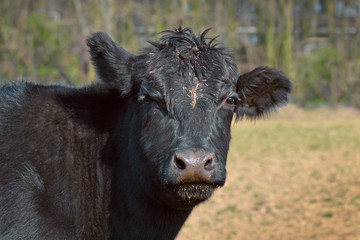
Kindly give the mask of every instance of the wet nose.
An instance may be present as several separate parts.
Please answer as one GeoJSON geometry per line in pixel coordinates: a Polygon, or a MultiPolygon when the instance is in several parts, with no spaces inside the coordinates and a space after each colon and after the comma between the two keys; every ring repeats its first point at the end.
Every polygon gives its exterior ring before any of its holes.
{"type": "Polygon", "coordinates": [[[172,166],[173,164],[173,169],[178,177],[179,184],[190,183],[210,183],[211,176],[212,176],[215,170],[216,161],[214,153],[210,152],[200,149],[185,149],[187,150],[182,150],[175,152],[173,159],[172,166]]]}

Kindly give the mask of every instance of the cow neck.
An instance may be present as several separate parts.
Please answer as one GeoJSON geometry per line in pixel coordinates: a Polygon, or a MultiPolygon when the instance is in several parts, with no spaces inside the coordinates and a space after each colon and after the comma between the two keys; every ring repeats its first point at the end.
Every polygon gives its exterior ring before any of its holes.
{"type": "Polygon", "coordinates": [[[149,184],[150,174],[142,162],[143,157],[138,148],[138,142],[135,140],[140,138],[137,127],[135,127],[140,125],[138,118],[132,116],[136,116],[137,112],[129,113],[130,109],[136,108],[126,108],[127,114],[123,113],[124,109],[120,109],[118,125],[115,132],[121,134],[112,136],[110,141],[114,144],[114,157],[115,161],[114,166],[112,201],[110,206],[111,212],[110,226],[112,235],[110,239],[124,239],[169,240],[174,239],[187,218],[192,210],[176,210],[154,199],[149,195],[154,195],[153,185],[149,184]],[[133,148],[133,152],[128,150],[133,148]]]}

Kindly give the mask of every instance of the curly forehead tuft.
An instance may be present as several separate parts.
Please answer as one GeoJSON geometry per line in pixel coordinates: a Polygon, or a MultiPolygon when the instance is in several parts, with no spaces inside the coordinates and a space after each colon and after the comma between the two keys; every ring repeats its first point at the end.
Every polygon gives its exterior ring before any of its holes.
{"type": "Polygon", "coordinates": [[[178,27],[180,28],[175,28],[171,30],[166,30],[159,33],[164,35],[162,35],[159,41],[149,41],[150,45],[151,44],[160,50],[167,48],[173,48],[177,49],[182,48],[186,48],[190,50],[195,50],[202,51],[213,50],[217,49],[218,43],[216,40],[218,36],[211,38],[206,36],[211,29],[211,28],[206,29],[199,35],[195,35],[191,28],[186,28],[178,27]]]}

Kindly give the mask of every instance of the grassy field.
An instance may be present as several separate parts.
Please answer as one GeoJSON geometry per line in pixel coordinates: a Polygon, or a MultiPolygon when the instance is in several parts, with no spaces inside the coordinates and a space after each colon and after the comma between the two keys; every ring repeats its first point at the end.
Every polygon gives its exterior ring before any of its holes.
{"type": "Polygon", "coordinates": [[[228,159],[228,176],[226,185],[217,191],[211,199],[195,209],[181,231],[176,240],[305,240],[309,239],[320,240],[360,240],[360,112],[352,109],[340,108],[336,110],[326,109],[320,109],[305,111],[292,106],[288,106],[268,119],[260,120],[254,122],[248,121],[240,122],[234,125],[232,131],[233,138],[228,159]]]}

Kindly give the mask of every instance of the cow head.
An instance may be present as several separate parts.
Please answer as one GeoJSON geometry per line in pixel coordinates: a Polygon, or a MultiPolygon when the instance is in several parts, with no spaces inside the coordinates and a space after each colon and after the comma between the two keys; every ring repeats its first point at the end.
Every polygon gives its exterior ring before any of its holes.
{"type": "Polygon", "coordinates": [[[288,102],[288,95],[291,90],[291,83],[283,73],[278,70],[265,67],[259,67],[250,72],[240,75],[230,53],[224,48],[218,47],[214,39],[207,40],[205,31],[199,36],[194,35],[190,28],[164,31],[160,41],[151,43],[152,47],[145,49],[139,56],[129,53],[116,43],[105,33],[96,33],[87,40],[91,55],[99,77],[102,81],[117,88],[126,106],[126,119],[121,120],[123,126],[131,121],[133,128],[126,133],[125,129],[120,135],[124,138],[128,148],[141,152],[129,170],[137,178],[148,177],[143,190],[151,189],[157,200],[177,209],[190,209],[198,203],[209,198],[215,189],[224,185],[226,176],[225,166],[230,139],[230,128],[234,113],[237,119],[262,117],[288,102]],[[131,138],[126,135],[132,134],[131,138]]]}

